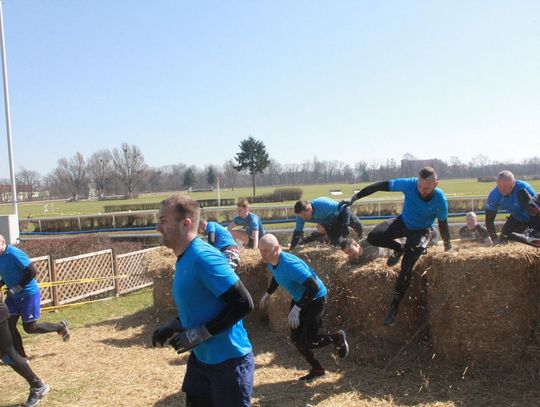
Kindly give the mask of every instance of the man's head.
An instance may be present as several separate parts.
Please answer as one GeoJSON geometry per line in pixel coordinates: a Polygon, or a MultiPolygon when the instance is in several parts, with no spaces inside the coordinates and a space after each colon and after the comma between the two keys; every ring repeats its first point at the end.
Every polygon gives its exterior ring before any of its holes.
{"type": "Polygon", "coordinates": [[[271,263],[275,265],[279,262],[279,256],[281,252],[281,248],[277,239],[274,235],[270,234],[265,234],[260,240],[258,246],[262,259],[266,263],[271,263]]]}
{"type": "Polygon", "coordinates": [[[240,199],[237,204],[237,211],[238,215],[242,218],[244,218],[248,215],[249,211],[249,202],[245,199],[240,199]]]}
{"type": "Polygon", "coordinates": [[[467,227],[472,230],[473,229],[476,227],[477,221],[477,216],[475,212],[470,212],[466,214],[466,219],[467,227]]]}
{"type": "Polygon", "coordinates": [[[204,219],[201,218],[199,221],[198,232],[199,234],[203,234],[205,233],[208,222],[204,219]]]}
{"type": "Polygon", "coordinates": [[[6,243],[4,236],[0,234],[0,255],[3,254],[6,249],[7,244],[6,243]]]}
{"type": "Polygon", "coordinates": [[[504,170],[499,172],[496,179],[497,187],[499,191],[503,196],[507,196],[511,194],[513,190],[515,183],[515,178],[512,172],[504,170]]]}
{"type": "Polygon", "coordinates": [[[200,209],[197,201],[186,195],[180,194],[175,194],[161,202],[158,221],[156,228],[158,232],[162,235],[163,245],[172,249],[177,255],[182,253],[186,246],[196,237],[200,216],[200,209]]]}
{"type": "Polygon", "coordinates": [[[433,195],[435,189],[438,185],[439,181],[437,175],[435,171],[432,167],[424,167],[419,171],[418,176],[418,189],[420,196],[424,199],[428,198],[433,195]]]}
{"type": "Polygon", "coordinates": [[[310,202],[302,200],[300,200],[295,203],[294,210],[295,214],[296,214],[305,221],[310,220],[313,212],[313,208],[310,202]]]}
{"type": "Polygon", "coordinates": [[[350,259],[361,257],[363,254],[363,248],[356,241],[351,238],[347,238],[343,240],[342,241],[340,245],[342,251],[346,254],[347,254],[350,259]]]}

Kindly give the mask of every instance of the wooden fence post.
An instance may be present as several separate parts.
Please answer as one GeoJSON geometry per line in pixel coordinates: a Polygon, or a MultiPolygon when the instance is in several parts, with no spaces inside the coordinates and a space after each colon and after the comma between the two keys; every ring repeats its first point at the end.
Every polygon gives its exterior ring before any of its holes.
{"type": "MultiPolygon", "coordinates": [[[[50,282],[54,284],[57,280],[57,278],[55,266],[55,262],[53,257],[49,255],[50,273],[50,282]]],[[[58,292],[58,288],[55,284],[52,287],[52,294],[53,306],[58,306],[59,304],[58,292]]]]}
{"type": "Polygon", "coordinates": [[[119,297],[120,295],[119,266],[118,265],[117,259],[114,248],[110,250],[112,251],[111,252],[113,263],[113,269],[114,279],[115,293],[116,297],[119,297]]]}

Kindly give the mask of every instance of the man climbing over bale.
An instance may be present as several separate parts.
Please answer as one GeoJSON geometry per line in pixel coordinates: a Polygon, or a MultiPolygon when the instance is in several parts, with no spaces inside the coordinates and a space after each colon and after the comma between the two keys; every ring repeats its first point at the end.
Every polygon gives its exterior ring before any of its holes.
{"type": "Polygon", "coordinates": [[[340,358],[347,357],[349,349],[345,332],[341,330],[334,334],[323,334],[319,333],[326,310],[326,301],[327,289],[312,269],[302,260],[293,254],[282,251],[277,238],[271,234],[267,234],[261,239],[259,248],[263,261],[267,264],[267,268],[274,274],[269,287],[260,301],[260,307],[265,308],[270,297],[280,285],[291,295],[292,299],[288,319],[288,323],[291,330],[291,338],[294,345],[310,365],[310,372],[298,379],[302,381],[310,381],[325,375],[326,371],[314,355],[312,350],[333,344],[340,358]]]}
{"type": "Polygon", "coordinates": [[[186,405],[192,407],[217,406],[250,406],[254,375],[254,363],[252,347],[241,319],[252,310],[253,304],[249,293],[230,266],[226,257],[218,250],[197,237],[200,211],[198,202],[186,195],[176,194],[161,202],[157,231],[162,235],[163,245],[171,249],[178,258],[173,283],[173,298],[178,310],[178,317],[155,331],[152,337],[152,346],[163,345],[167,342],[180,354],[192,350],[188,360],[182,389],[186,394],[186,405]]]}
{"type": "Polygon", "coordinates": [[[511,233],[524,234],[529,228],[535,229],[535,217],[530,215],[531,208],[530,203],[531,197],[536,196],[536,193],[530,184],[521,180],[516,180],[512,172],[504,170],[497,175],[496,182],[497,186],[492,190],[488,196],[486,204],[486,227],[493,242],[504,244],[511,240],[516,240],[511,233]],[[499,237],[498,238],[494,222],[498,209],[507,210],[510,214],[503,226],[499,237]]]}
{"type": "Polygon", "coordinates": [[[393,254],[387,259],[387,265],[391,267],[397,264],[401,258],[401,270],[397,280],[393,297],[388,313],[384,320],[385,325],[390,326],[394,324],[399,305],[409,286],[414,265],[429,245],[434,221],[437,217],[440,234],[443,240],[445,251],[452,250],[447,219],[448,215],[448,207],[446,198],[442,190],[437,187],[439,181],[435,170],[430,167],[425,167],[420,170],[417,178],[398,178],[372,184],[367,186],[351,197],[351,199],[342,201],[339,205],[348,206],[355,201],[379,191],[401,191],[404,195],[403,211],[398,217],[387,220],[376,226],[367,236],[367,240],[371,245],[393,249],[393,254]],[[394,239],[405,237],[404,245],[394,239]]]}
{"type": "Polygon", "coordinates": [[[338,203],[330,198],[322,197],[310,201],[298,200],[295,205],[294,209],[296,216],[296,224],[290,245],[291,250],[295,248],[303,236],[303,230],[306,221],[317,223],[324,229],[331,244],[339,246],[341,240],[349,236],[349,225],[356,233],[360,239],[363,233],[362,226],[358,217],[352,213],[349,207],[339,207],[338,203]]]}
{"type": "Polygon", "coordinates": [[[523,233],[519,233],[513,232],[512,235],[514,239],[520,242],[525,243],[534,247],[540,247],[540,194],[534,196],[530,196],[529,204],[528,205],[530,220],[529,222],[530,228],[523,233]]]}
{"type": "Polygon", "coordinates": [[[64,319],[58,323],[38,322],[41,315],[41,304],[40,291],[36,279],[37,271],[26,253],[16,247],[7,244],[4,237],[0,234],[0,287],[7,286],[7,297],[5,302],[9,312],[9,324],[14,347],[23,358],[28,358],[24,348],[22,339],[17,327],[18,321],[21,317],[24,331],[29,334],[42,334],[56,332],[66,342],[71,338],[67,323],[64,319]]]}
{"type": "Polygon", "coordinates": [[[240,256],[237,245],[235,240],[229,231],[218,223],[213,221],[208,221],[201,219],[199,225],[198,233],[206,237],[208,243],[219,250],[228,258],[230,266],[235,270],[240,265],[240,256]]]}
{"type": "Polygon", "coordinates": [[[460,240],[479,243],[485,245],[492,245],[492,241],[487,230],[484,226],[477,222],[477,216],[475,212],[470,212],[466,214],[466,225],[459,229],[460,240]]]}
{"type": "Polygon", "coordinates": [[[341,249],[348,257],[349,262],[353,264],[366,264],[376,259],[376,258],[387,257],[391,254],[390,250],[385,248],[371,245],[367,240],[367,238],[362,239],[358,242],[351,238],[345,238],[340,245],[341,249]]]}
{"type": "Polygon", "coordinates": [[[246,248],[255,249],[258,247],[258,243],[260,239],[265,233],[260,217],[254,214],[249,211],[249,202],[245,199],[240,199],[237,204],[237,216],[234,217],[232,222],[227,225],[227,228],[236,241],[241,242],[246,248]],[[241,229],[234,229],[240,225],[241,229]]]}

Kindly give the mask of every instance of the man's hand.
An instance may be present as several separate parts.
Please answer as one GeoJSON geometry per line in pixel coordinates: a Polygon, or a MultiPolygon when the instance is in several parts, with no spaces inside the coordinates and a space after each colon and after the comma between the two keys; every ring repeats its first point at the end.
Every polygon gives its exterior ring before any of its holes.
{"type": "Polygon", "coordinates": [[[343,200],[338,203],[338,211],[342,210],[343,209],[352,205],[353,201],[351,199],[345,200],[343,200]]]}
{"type": "Polygon", "coordinates": [[[19,285],[15,285],[17,286],[12,287],[7,290],[7,295],[8,297],[12,297],[14,296],[23,290],[23,288],[19,285]]]}
{"type": "Polygon", "coordinates": [[[168,324],[157,329],[153,332],[152,339],[152,346],[156,348],[158,344],[162,347],[163,347],[166,341],[174,334],[174,331],[168,324]]]}
{"type": "Polygon", "coordinates": [[[201,325],[200,327],[184,330],[174,336],[170,339],[169,343],[176,351],[179,354],[183,353],[189,350],[203,342],[211,337],[211,335],[205,326],[201,325]]]}
{"type": "Polygon", "coordinates": [[[451,242],[445,242],[444,244],[444,248],[445,252],[448,252],[452,250],[452,246],[451,242]]]}
{"type": "Polygon", "coordinates": [[[296,305],[294,305],[290,311],[288,318],[288,323],[290,328],[295,329],[300,325],[300,319],[299,319],[301,308],[296,305]]]}
{"type": "Polygon", "coordinates": [[[266,291],[265,293],[261,299],[259,303],[259,308],[262,309],[266,308],[267,305],[270,298],[270,293],[269,295],[266,291]]]}

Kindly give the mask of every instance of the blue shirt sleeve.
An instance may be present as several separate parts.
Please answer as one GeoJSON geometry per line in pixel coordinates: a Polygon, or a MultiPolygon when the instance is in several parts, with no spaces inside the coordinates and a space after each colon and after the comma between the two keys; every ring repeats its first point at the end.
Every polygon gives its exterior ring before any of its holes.
{"type": "Polygon", "coordinates": [[[439,221],[443,221],[447,220],[448,216],[448,205],[447,200],[441,190],[439,196],[440,202],[438,206],[437,204],[436,216],[439,221]]]}
{"type": "Polygon", "coordinates": [[[199,279],[204,286],[217,297],[219,297],[224,293],[240,279],[231,268],[226,257],[217,251],[207,251],[204,257],[199,258],[198,263],[198,269],[200,270],[199,279]]]}
{"type": "Polygon", "coordinates": [[[497,188],[494,188],[489,194],[486,203],[486,210],[491,211],[497,211],[498,207],[498,198],[500,194],[497,188]]]}
{"type": "Polygon", "coordinates": [[[302,232],[304,228],[305,221],[299,216],[297,214],[296,218],[296,222],[295,231],[298,232],[302,232]]]}
{"type": "Polygon", "coordinates": [[[416,187],[417,182],[417,178],[399,178],[395,179],[391,179],[389,182],[389,187],[390,191],[397,192],[405,192],[409,191],[412,187],[416,187]]]}
{"type": "Polygon", "coordinates": [[[249,221],[252,232],[253,231],[259,230],[259,224],[257,215],[253,214],[250,214],[249,221]]]}
{"type": "Polygon", "coordinates": [[[213,232],[214,234],[216,231],[216,227],[214,222],[208,222],[206,229],[206,233],[208,234],[213,232]]]}

